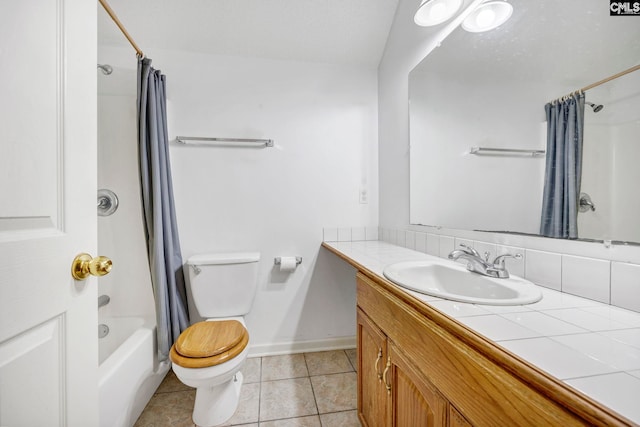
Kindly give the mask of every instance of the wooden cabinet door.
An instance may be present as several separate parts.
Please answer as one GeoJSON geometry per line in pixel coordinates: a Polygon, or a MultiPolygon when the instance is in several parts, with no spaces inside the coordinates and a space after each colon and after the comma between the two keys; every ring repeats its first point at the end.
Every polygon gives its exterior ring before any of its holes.
{"type": "Polygon", "coordinates": [[[448,427],[472,427],[471,423],[468,422],[464,417],[453,405],[449,405],[449,422],[448,427]]]}
{"type": "Polygon", "coordinates": [[[390,370],[386,373],[385,378],[391,389],[391,427],[443,427],[447,425],[447,408],[448,402],[437,392],[435,388],[391,342],[388,347],[390,362],[390,370]]]}
{"type": "Polygon", "coordinates": [[[385,385],[381,379],[387,358],[387,344],[386,337],[362,311],[358,308],[357,321],[358,387],[357,396],[358,415],[363,427],[380,427],[388,425],[388,395],[385,385]]]}

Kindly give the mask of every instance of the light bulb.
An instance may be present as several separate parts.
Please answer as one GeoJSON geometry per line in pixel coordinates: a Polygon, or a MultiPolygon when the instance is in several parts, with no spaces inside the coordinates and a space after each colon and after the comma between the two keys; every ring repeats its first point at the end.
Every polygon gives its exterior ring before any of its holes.
{"type": "Polygon", "coordinates": [[[485,28],[490,27],[493,23],[495,19],[496,15],[492,9],[488,8],[485,8],[479,12],[476,18],[476,23],[478,27],[485,28]]]}

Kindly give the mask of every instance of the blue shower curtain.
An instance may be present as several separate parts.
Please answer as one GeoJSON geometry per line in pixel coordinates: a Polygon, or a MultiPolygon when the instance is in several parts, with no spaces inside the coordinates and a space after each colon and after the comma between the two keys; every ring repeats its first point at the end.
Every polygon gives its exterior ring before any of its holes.
{"type": "Polygon", "coordinates": [[[540,234],[547,237],[577,239],[578,235],[577,219],[581,179],[584,124],[584,113],[585,97],[583,93],[573,94],[565,99],[545,105],[547,124],[547,149],[545,179],[540,234]]]}
{"type": "Polygon", "coordinates": [[[160,360],[165,360],[173,343],[189,323],[186,301],[186,293],[179,239],[175,214],[169,153],[166,109],[165,76],[151,67],[151,60],[147,58],[138,58],[138,82],[137,93],[139,158],[144,221],[151,277],[155,300],[157,322],[158,352],[160,360]]]}

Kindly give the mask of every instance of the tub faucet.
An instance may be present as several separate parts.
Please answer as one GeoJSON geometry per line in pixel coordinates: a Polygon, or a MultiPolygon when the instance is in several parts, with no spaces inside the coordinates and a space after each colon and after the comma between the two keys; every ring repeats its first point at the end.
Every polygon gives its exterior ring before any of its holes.
{"type": "Polygon", "coordinates": [[[523,255],[519,254],[514,255],[510,254],[505,254],[497,256],[493,262],[489,262],[488,259],[489,253],[485,253],[485,258],[484,260],[476,250],[466,245],[461,244],[462,249],[453,250],[447,257],[451,260],[456,261],[461,258],[467,261],[467,269],[472,272],[490,277],[499,278],[508,278],[509,274],[505,265],[505,259],[510,258],[521,259],[523,255]]]}

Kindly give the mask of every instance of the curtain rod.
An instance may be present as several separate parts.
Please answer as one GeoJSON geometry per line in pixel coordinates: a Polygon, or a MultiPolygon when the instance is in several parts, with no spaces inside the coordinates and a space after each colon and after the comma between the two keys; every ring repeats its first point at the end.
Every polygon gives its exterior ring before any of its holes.
{"type": "Polygon", "coordinates": [[[145,57],[142,51],[137,45],[128,32],[106,0],[98,0],[108,14],[132,46],[136,51],[138,56],[145,57]]]}
{"type": "Polygon", "coordinates": [[[613,80],[630,73],[635,71],[640,70],[640,64],[623,71],[606,78],[594,83],[579,89],[583,92],[596,87],[613,80]]]}
{"type": "Polygon", "coordinates": [[[556,99],[550,102],[558,102],[563,100],[575,94],[583,93],[598,86],[616,79],[632,72],[640,70],[640,64],[637,65],[630,68],[608,77],[596,82],[586,86],[582,88],[564,96],[556,99]]]}

